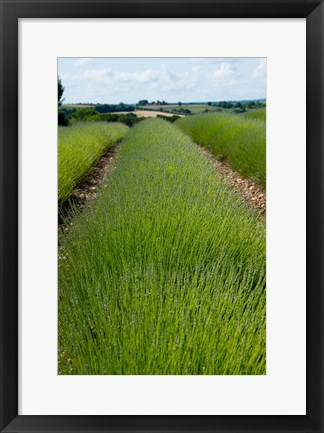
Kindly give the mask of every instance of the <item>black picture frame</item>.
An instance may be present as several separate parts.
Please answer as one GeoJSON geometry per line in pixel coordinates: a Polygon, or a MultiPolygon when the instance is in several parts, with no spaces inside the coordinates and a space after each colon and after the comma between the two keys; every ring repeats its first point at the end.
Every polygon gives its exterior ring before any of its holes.
{"type": "Polygon", "coordinates": [[[323,289],[323,167],[324,157],[323,146],[324,124],[323,100],[324,92],[324,41],[323,36],[324,6],[322,1],[314,0],[221,0],[173,0],[110,1],[106,0],[70,0],[62,1],[0,0],[1,26],[1,75],[0,104],[1,128],[0,164],[1,181],[0,218],[1,350],[0,428],[1,432],[132,432],[253,432],[287,432],[314,433],[324,432],[323,412],[324,402],[323,386],[324,382],[323,289]],[[301,416],[120,416],[18,416],[18,259],[19,255],[18,240],[18,29],[18,18],[105,18],[306,18],[307,42],[307,232],[307,415],[301,416]]]}

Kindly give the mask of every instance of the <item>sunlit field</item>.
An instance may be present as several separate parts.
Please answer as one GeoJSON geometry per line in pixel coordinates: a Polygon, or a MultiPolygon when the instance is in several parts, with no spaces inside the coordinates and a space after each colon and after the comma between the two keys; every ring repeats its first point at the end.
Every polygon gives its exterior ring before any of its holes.
{"type": "Polygon", "coordinates": [[[192,140],[208,149],[214,154],[223,158],[231,165],[233,169],[262,185],[265,189],[266,183],[266,131],[265,110],[255,110],[241,115],[224,113],[200,114],[180,119],[175,123],[179,128],[190,136],[192,140]]]}

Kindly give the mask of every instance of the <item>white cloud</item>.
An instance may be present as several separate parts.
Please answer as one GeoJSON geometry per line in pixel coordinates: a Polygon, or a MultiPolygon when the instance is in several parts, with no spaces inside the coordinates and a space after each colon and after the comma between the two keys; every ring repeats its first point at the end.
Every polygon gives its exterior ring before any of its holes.
{"type": "Polygon", "coordinates": [[[109,80],[109,74],[110,76],[112,72],[112,68],[108,67],[107,68],[101,69],[95,69],[87,70],[82,74],[83,78],[91,79],[95,81],[102,82],[107,82],[107,77],[109,80]]]}
{"type": "Polygon", "coordinates": [[[253,80],[254,79],[258,78],[262,78],[266,76],[267,65],[267,61],[264,57],[263,59],[261,59],[258,65],[254,71],[252,75],[253,80]]]}
{"type": "Polygon", "coordinates": [[[77,85],[79,80],[80,80],[80,77],[77,75],[66,73],[62,73],[64,74],[61,74],[60,78],[64,87],[73,87],[77,85]]]}
{"type": "Polygon", "coordinates": [[[213,74],[213,77],[216,78],[223,78],[234,74],[235,71],[230,63],[222,62],[220,65],[213,74]]]}
{"type": "Polygon", "coordinates": [[[161,89],[166,86],[172,86],[176,84],[178,85],[189,77],[189,73],[185,72],[181,73],[168,70],[166,67],[162,66],[162,70],[154,70],[150,69],[142,71],[126,72],[117,71],[113,72],[112,77],[113,81],[119,81],[137,84],[144,84],[149,85],[149,84],[161,86],[161,89]]]}
{"type": "Polygon", "coordinates": [[[128,81],[134,81],[140,83],[147,83],[156,81],[160,79],[161,79],[162,73],[161,71],[153,70],[147,70],[143,71],[137,71],[129,73],[116,71],[114,75],[115,80],[128,81]]]}
{"type": "Polygon", "coordinates": [[[80,58],[78,59],[74,62],[75,67],[76,66],[82,66],[90,64],[94,62],[94,59],[92,58],[80,58]]]}

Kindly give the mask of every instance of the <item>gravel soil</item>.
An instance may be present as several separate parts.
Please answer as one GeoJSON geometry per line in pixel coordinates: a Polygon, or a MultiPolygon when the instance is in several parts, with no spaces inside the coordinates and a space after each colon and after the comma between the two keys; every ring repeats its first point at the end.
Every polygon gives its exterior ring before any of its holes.
{"type": "Polygon", "coordinates": [[[245,201],[253,208],[257,209],[260,213],[265,214],[266,212],[266,193],[264,189],[259,185],[251,180],[245,178],[237,172],[233,171],[227,162],[215,156],[211,152],[200,146],[199,147],[200,152],[207,157],[209,161],[218,172],[222,175],[224,179],[238,194],[242,196],[245,201]]]}

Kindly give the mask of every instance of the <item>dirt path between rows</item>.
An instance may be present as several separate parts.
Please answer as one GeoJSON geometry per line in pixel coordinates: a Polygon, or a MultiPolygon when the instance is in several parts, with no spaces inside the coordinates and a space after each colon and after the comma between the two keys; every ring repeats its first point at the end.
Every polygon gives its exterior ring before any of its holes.
{"type": "Polygon", "coordinates": [[[219,172],[227,183],[253,208],[258,210],[262,214],[266,214],[266,192],[261,186],[254,182],[245,178],[240,174],[232,170],[228,163],[222,160],[215,156],[205,148],[201,146],[197,145],[200,152],[206,157],[207,157],[212,166],[219,172]]]}
{"type": "Polygon", "coordinates": [[[87,177],[82,183],[74,192],[72,196],[81,202],[86,202],[90,198],[94,197],[97,192],[97,188],[103,181],[106,175],[114,169],[116,160],[117,154],[120,148],[120,144],[116,144],[116,145],[109,149],[99,160],[87,177]]]}
{"type": "Polygon", "coordinates": [[[144,118],[154,117],[154,118],[160,115],[163,116],[167,117],[171,117],[175,115],[179,117],[185,117],[185,116],[180,114],[174,113],[174,114],[166,112],[149,110],[135,110],[132,112],[118,112],[115,114],[126,114],[133,113],[137,115],[139,117],[146,117],[144,118]]]}

